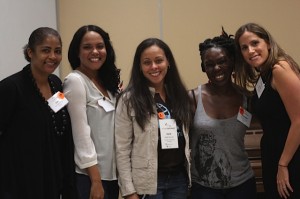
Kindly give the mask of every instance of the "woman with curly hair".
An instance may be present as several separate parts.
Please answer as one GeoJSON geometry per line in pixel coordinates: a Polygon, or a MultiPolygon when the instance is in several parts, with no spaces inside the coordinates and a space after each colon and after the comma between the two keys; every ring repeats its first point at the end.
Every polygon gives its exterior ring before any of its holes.
{"type": "Polygon", "coordinates": [[[199,45],[202,71],[206,72],[209,82],[194,89],[189,92],[191,100],[195,103],[195,112],[194,121],[191,132],[192,162],[192,186],[191,193],[192,199],[252,199],[256,197],[256,186],[254,176],[244,145],[244,138],[249,121],[243,121],[241,115],[246,112],[247,104],[247,100],[246,96],[242,95],[238,88],[232,81],[232,76],[235,60],[235,52],[234,39],[223,30],[221,36],[207,39],[199,45]]]}

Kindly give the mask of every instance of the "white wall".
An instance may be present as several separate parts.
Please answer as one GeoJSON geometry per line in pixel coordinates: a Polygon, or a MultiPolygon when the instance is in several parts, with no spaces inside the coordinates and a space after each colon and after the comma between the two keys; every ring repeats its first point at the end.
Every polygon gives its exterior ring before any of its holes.
{"type": "MultiPolygon", "coordinates": [[[[16,72],[22,69],[28,62],[24,59],[22,48],[28,41],[28,39],[32,31],[37,28],[43,26],[47,26],[52,28],[57,29],[56,6],[56,0],[0,0],[0,81],[7,76],[16,72]]],[[[55,73],[58,74],[58,69],[55,73]]]]}

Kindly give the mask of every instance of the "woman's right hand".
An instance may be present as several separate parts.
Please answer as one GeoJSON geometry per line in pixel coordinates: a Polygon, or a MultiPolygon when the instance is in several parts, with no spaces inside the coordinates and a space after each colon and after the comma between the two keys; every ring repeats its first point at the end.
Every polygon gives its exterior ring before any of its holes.
{"type": "Polygon", "coordinates": [[[289,174],[288,167],[286,166],[280,166],[279,164],[278,168],[277,179],[277,186],[278,192],[281,198],[287,199],[290,195],[291,192],[293,192],[293,190],[289,182],[289,174]]]}
{"type": "Polygon", "coordinates": [[[91,183],[90,198],[91,199],[103,199],[104,197],[104,190],[102,184],[102,182],[100,181],[92,181],[91,183]]]}

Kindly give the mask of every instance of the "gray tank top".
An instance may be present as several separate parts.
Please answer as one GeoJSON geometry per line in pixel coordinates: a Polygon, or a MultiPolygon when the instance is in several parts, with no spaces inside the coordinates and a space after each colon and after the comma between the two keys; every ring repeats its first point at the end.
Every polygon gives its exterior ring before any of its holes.
{"type": "MultiPolygon", "coordinates": [[[[208,116],[205,111],[202,103],[201,90],[201,85],[198,88],[199,93],[198,98],[198,102],[193,125],[191,132],[192,162],[191,172],[192,176],[192,182],[197,183],[203,186],[218,189],[230,188],[241,184],[254,176],[254,174],[249,162],[247,153],[244,146],[244,138],[247,128],[244,124],[237,120],[237,114],[231,118],[223,119],[215,119],[208,116]]],[[[247,109],[247,100],[245,96],[243,102],[243,107],[247,109]]]]}

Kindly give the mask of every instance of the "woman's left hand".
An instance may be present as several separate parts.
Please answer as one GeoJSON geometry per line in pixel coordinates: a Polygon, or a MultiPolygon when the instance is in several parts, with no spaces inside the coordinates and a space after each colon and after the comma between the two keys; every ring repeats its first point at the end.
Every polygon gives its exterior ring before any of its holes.
{"type": "Polygon", "coordinates": [[[278,166],[277,181],[277,186],[278,192],[281,198],[285,198],[286,199],[290,196],[290,192],[293,192],[293,190],[289,182],[289,174],[288,167],[284,166],[278,166]]]}

